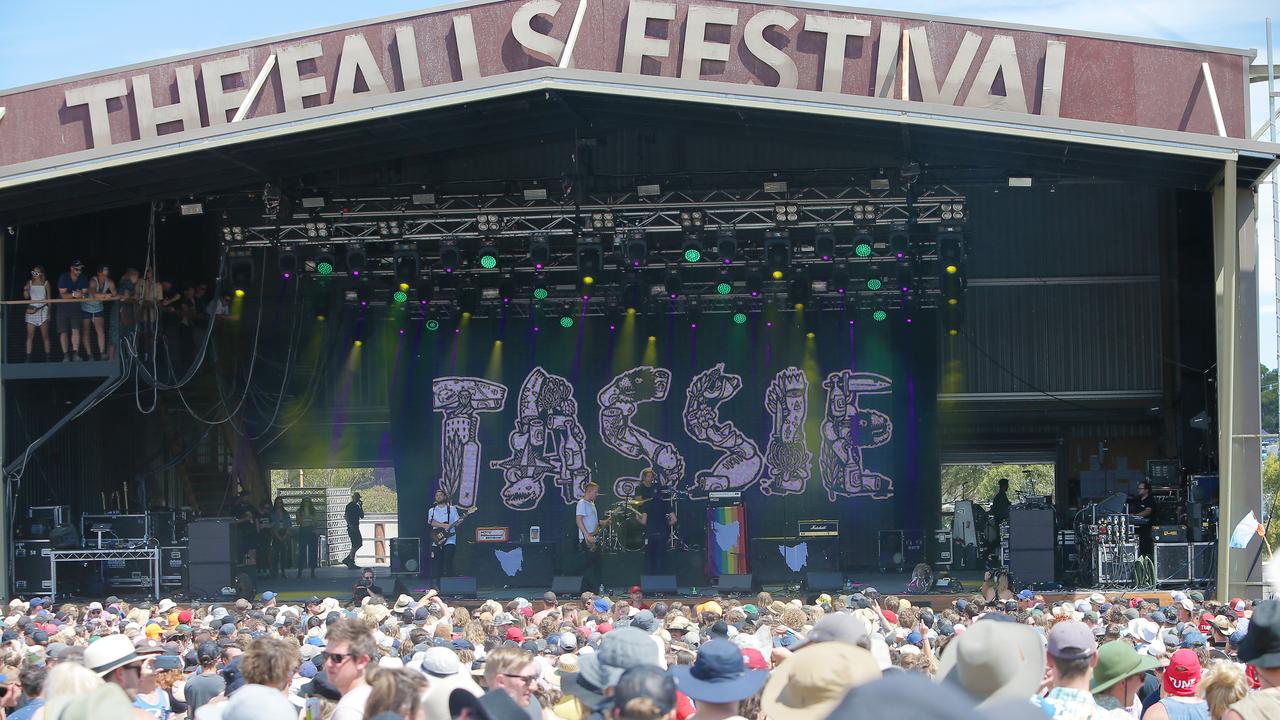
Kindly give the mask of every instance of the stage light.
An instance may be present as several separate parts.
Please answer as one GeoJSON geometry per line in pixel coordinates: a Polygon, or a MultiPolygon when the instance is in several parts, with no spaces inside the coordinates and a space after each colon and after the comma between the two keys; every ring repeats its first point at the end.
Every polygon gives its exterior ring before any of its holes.
{"type": "Polygon", "coordinates": [[[845,293],[849,285],[850,277],[848,269],[843,266],[838,266],[833,271],[828,286],[830,290],[842,295],[845,293]]]}
{"type": "Polygon", "coordinates": [[[408,301],[408,294],[403,290],[398,290],[393,293],[392,298],[396,303],[402,304],[408,301]]]}
{"type": "Polygon", "coordinates": [[[625,265],[632,268],[642,268],[647,262],[647,243],[643,229],[632,229],[626,232],[626,240],[623,250],[623,257],[625,265]]]}
{"type": "Polygon", "coordinates": [[[724,280],[720,280],[715,287],[716,293],[720,295],[729,295],[732,291],[732,283],[724,280]]]}
{"type": "Polygon", "coordinates": [[[623,286],[620,296],[620,301],[622,305],[633,311],[640,306],[644,299],[645,295],[645,289],[643,284],[637,279],[629,279],[623,286]]]}
{"type": "Polygon", "coordinates": [[[398,239],[401,235],[401,225],[400,220],[392,219],[390,220],[381,220],[377,223],[380,236],[385,240],[398,239]]]}
{"type": "Polygon", "coordinates": [[[363,345],[363,341],[358,339],[354,341],[354,346],[358,348],[362,347],[363,345]]]}
{"type": "Polygon", "coordinates": [[[959,232],[946,228],[942,228],[937,236],[938,257],[946,273],[952,275],[956,274],[965,257],[963,235],[959,232]]]}
{"type": "Polygon", "coordinates": [[[874,248],[874,241],[870,233],[864,229],[859,229],[855,234],[853,241],[854,243],[854,254],[858,257],[869,257],[873,254],[874,248]]]}
{"type": "Polygon", "coordinates": [[[781,202],[774,205],[774,222],[778,225],[788,225],[799,221],[799,206],[794,203],[781,202]]]}
{"type": "Polygon", "coordinates": [[[367,257],[362,246],[354,245],[350,245],[346,247],[346,265],[349,273],[353,276],[359,276],[366,270],[367,257]]]}
{"type": "MultiPolygon", "coordinates": [[[[230,276],[232,287],[241,291],[245,288],[252,287],[256,272],[256,266],[253,255],[253,250],[246,248],[236,248],[228,251],[230,276]]],[[[244,293],[240,293],[237,297],[242,297],[244,293]]]]}
{"type": "Polygon", "coordinates": [[[327,223],[321,221],[316,222],[308,222],[303,224],[304,230],[308,238],[327,238],[331,234],[327,223]]]}
{"type": "Polygon", "coordinates": [[[590,219],[592,229],[597,231],[606,232],[611,232],[615,229],[616,223],[616,218],[614,212],[609,210],[592,213],[590,219]]]}
{"type": "Polygon", "coordinates": [[[679,214],[680,224],[686,233],[696,233],[701,231],[704,225],[705,217],[703,210],[681,210],[679,214]]]}
{"type": "Polygon", "coordinates": [[[828,223],[823,223],[818,225],[815,231],[815,250],[818,257],[824,262],[828,262],[835,257],[835,252],[836,238],[834,229],[832,225],[828,223]]]}
{"type": "Polygon", "coordinates": [[[456,240],[447,240],[441,242],[440,257],[440,262],[446,273],[451,273],[457,268],[461,266],[461,254],[457,245],[456,240]]]}
{"type": "Polygon", "coordinates": [[[898,269],[896,275],[896,283],[901,292],[908,293],[914,282],[914,276],[912,268],[909,264],[902,264],[898,269]]]}
{"type": "Polygon", "coordinates": [[[735,312],[732,316],[732,320],[734,324],[741,325],[745,324],[747,322],[748,318],[747,314],[743,312],[735,312]]]}
{"type": "Polygon", "coordinates": [[[224,241],[228,243],[233,242],[241,242],[244,238],[244,231],[242,226],[224,226],[222,229],[223,237],[224,241]]]}
{"type": "Polygon", "coordinates": [[[811,340],[816,338],[816,336],[814,332],[811,331],[806,333],[806,337],[811,340]]]}
{"type": "Polygon", "coordinates": [[[892,226],[889,235],[889,244],[890,252],[899,260],[904,259],[909,251],[910,237],[907,226],[900,224],[892,226]]]}
{"type": "Polygon", "coordinates": [[[332,274],[336,265],[332,248],[328,246],[319,246],[316,250],[314,255],[307,261],[306,265],[310,266],[318,275],[327,276],[332,274]]]}
{"type": "Polygon", "coordinates": [[[580,240],[577,245],[576,253],[577,266],[580,278],[594,277],[600,274],[602,267],[602,252],[600,244],[593,240],[580,240]]]}
{"type": "Polygon", "coordinates": [[[536,287],[533,291],[533,296],[535,300],[546,300],[549,296],[549,291],[544,287],[536,287]]]}
{"type": "Polygon", "coordinates": [[[954,274],[949,274],[941,278],[941,283],[942,295],[947,301],[947,305],[957,305],[962,294],[966,284],[965,280],[962,276],[954,274]]]}
{"type": "Polygon", "coordinates": [[[479,261],[482,268],[487,269],[493,269],[497,267],[499,254],[498,248],[493,243],[488,243],[482,245],[479,251],[479,261]]]}
{"type": "Polygon", "coordinates": [[[791,265],[791,255],[792,245],[789,233],[785,230],[773,230],[766,232],[764,245],[766,266],[772,270],[781,270],[791,265]]]}
{"type": "Polygon", "coordinates": [[[477,309],[479,303],[480,295],[478,288],[469,285],[459,289],[457,296],[457,307],[465,315],[472,313],[477,309]]]}
{"type": "Polygon", "coordinates": [[[759,268],[750,268],[747,273],[745,283],[747,289],[752,297],[758,297],[763,288],[764,281],[764,277],[759,268]]]}
{"type": "Polygon", "coordinates": [[[879,309],[872,312],[872,319],[877,322],[881,322],[887,319],[888,315],[886,311],[879,309]]]}
{"type": "Polygon", "coordinates": [[[283,246],[278,250],[277,261],[278,270],[281,276],[286,279],[290,278],[297,273],[298,257],[296,252],[292,246],[283,246]]]}
{"type": "Polygon", "coordinates": [[[550,260],[550,252],[548,236],[544,233],[535,233],[530,237],[529,246],[529,258],[535,270],[542,270],[550,260]]]}
{"type": "Polygon", "coordinates": [[[965,208],[963,202],[956,202],[952,203],[942,203],[940,206],[941,216],[942,220],[947,221],[963,222],[965,218],[965,208]]]}
{"type": "Polygon", "coordinates": [[[686,239],[683,245],[683,251],[682,255],[685,262],[692,263],[699,263],[702,259],[702,244],[700,240],[694,239],[686,239]]]}
{"type": "Polygon", "coordinates": [[[570,315],[562,315],[559,319],[559,324],[561,327],[566,329],[574,327],[575,322],[574,318],[570,315]]]}
{"type": "Polygon", "coordinates": [[[674,299],[678,297],[682,288],[682,279],[679,273],[675,271],[671,271],[666,274],[663,283],[663,289],[670,298],[674,299]]]}
{"type": "Polygon", "coordinates": [[[721,226],[717,231],[717,252],[723,264],[728,264],[732,263],[736,256],[738,245],[736,235],[736,227],[731,226],[721,226]]]}
{"type": "Polygon", "coordinates": [[[417,244],[413,242],[402,242],[396,244],[393,250],[394,277],[402,283],[410,283],[416,280],[420,267],[420,256],[417,244]]]}
{"type": "Polygon", "coordinates": [[[777,280],[781,280],[783,277],[783,272],[780,270],[774,270],[771,274],[772,279],[777,280]]]}
{"type": "Polygon", "coordinates": [[[428,281],[423,281],[418,283],[415,289],[415,294],[418,299],[420,304],[425,305],[429,304],[433,296],[434,288],[432,284],[428,281]]]}
{"type": "Polygon", "coordinates": [[[873,277],[866,280],[866,287],[868,290],[875,291],[882,290],[883,284],[880,278],[873,277]]]}
{"type": "Polygon", "coordinates": [[[400,291],[407,291],[411,285],[405,282],[400,282],[397,286],[400,291]]]}
{"type": "Polygon", "coordinates": [[[592,285],[595,281],[594,277],[590,275],[587,275],[582,278],[583,285],[592,285]]]}
{"type": "Polygon", "coordinates": [[[235,297],[239,298],[243,298],[246,294],[245,290],[241,289],[242,288],[237,288],[234,292],[235,297]]]}
{"type": "Polygon", "coordinates": [[[852,218],[856,221],[874,221],[877,215],[875,206],[867,203],[856,203],[850,207],[852,218]]]}
{"type": "Polygon", "coordinates": [[[332,274],[334,267],[331,261],[325,260],[321,260],[316,263],[316,271],[318,274],[326,276],[332,274]]]}
{"type": "Polygon", "coordinates": [[[788,304],[793,306],[806,304],[810,296],[810,284],[808,278],[801,274],[797,274],[790,282],[788,288],[788,304]]]}
{"type": "Polygon", "coordinates": [[[499,296],[504,304],[509,303],[511,299],[515,297],[517,289],[515,281],[509,276],[502,278],[499,284],[497,290],[499,296]]]}
{"type": "Polygon", "coordinates": [[[481,214],[477,216],[476,222],[477,230],[482,233],[499,232],[501,228],[499,216],[495,214],[481,214]]]}
{"type": "Polygon", "coordinates": [[[440,323],[436,318],[431,318],[426,320],[425,324],[425,328],[429,331],[434,332],[440,330],[440,323]]]}

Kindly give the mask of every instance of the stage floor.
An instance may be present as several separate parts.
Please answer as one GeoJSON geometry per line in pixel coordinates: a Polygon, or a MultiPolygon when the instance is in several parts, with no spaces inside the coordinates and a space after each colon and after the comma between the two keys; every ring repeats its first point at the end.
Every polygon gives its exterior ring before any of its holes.
{"type": "MultiPolygon", "coordinates": [[[[957,588],[916,595],[904,593],[911,574],[874,571],[845,574],[843,589],[828,591],[831,595],[874,588],[884,595],[896,595],[910,599],[913,604],[942,608],[958,598],[968,596],[981,590],[982,571],[955,571],[949,576],[960,584],[957,588]]],[[[345,602],[351,598],[352,587],[359,572],[340,567],[318,569],[314,580],[304,573],[302,578],[295,578],[293,571],[281,579],[254,579],[257,596],[266,591],[276,592],[281,603],[294,603],[312,596],[333,597],[345,602]]],[[[1170,594],[1175,588],[1155,590],[1076,588],[1040,592],[1049,601],[1086,598],[1093,592],[1101,592],[1109,599],[1116,596],[1155,599],[1162,604],[1171,603],[1170,594]]],[[[509,585],[500,587],[478,587],[475,598],[453,598],[466,605],[487,599],[506,601],[519,597],[537,600],[548,588],[544,586],[509,585]]],[[[409,576],[392,576],[386,568],[376,568],[377,582],[394,601],[398,581],[415,599],[432,586],[427,580],[409,576]]],[[[675,593],[658,595],[654,599],[683,600],[710,598],[717,594],[714,587],[680,585],[675,593]]],[[[757,589],[772,592],[776,598],[809,597],[820,591],[801,587],[798,580],[792,584],[765,584],[757,589]]],[[[183,593],[174,592],[163,595],[179,602],[200,601],[204,602],[231,601],[236,598],[191,598],[183,593]]],[[[621,584],[606,585],[606,594],[612,597],[624,596],[631,583],[621,584]]],[[[113,593],[131,601],[144,599],[135,592],[113,593]]],[[[725,593],[729,597],[751,598],[756,594],[752,593],[725,593]]],[[[79,600],[89,600],[101,598],[73,598],[79,600]]],[[[74,599],[63,597],[62,602],[74,599]]]]}

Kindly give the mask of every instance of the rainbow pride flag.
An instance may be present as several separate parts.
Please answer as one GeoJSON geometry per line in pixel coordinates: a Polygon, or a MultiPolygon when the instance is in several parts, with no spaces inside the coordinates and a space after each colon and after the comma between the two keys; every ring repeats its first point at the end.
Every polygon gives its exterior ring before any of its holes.
{"type": "Polygon", "coordinates": [[[746,526],[744,508],[740,505],[707,508],[708,526],[707,558],[706,562],[708,575],[714,577],[733,574],[744,574],[749,573],[746,543],[746,526]]]}

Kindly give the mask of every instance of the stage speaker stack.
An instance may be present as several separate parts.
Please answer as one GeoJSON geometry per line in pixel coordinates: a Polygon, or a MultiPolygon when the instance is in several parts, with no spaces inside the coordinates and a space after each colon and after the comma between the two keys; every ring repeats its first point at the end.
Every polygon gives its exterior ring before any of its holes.
{"type": "Polygon", "coordinates": [[[29,598],[51,592],[51,558],[52,542],[46,539],[37,540],[18,540],[13,542],[13,572],[14,594],[23,597],[29,598]]]}
{"type": "Polygon", "coordinates": [[[1178,543],[1162,542],[1154,545],[1154,562],[1157,586],[1182,586],[1191,581],[1190,555],[1188,543],[1178,543]]]}
{"type": "Polygon", "coordinates": [[[1015,507],[1010,509],[1009,522],[1009,553],[1008,568],[1019,588],[1036,583],[1054,582],[1055,578],[1055,531],[1054,510],[1046,508],[1021,508],[1015,507]]]}
{"type": "Polygon", "coordinates": [[[475,577],[463,577],[444,577],[440,579],[440,583],[439,594],[444,597],[467,598],[475,598],[477,595],[477,585],[475,577]]]}
{"type": "Polygon", "coordinates": [[[1216,581],[1217,557],[1216,542],[1194,542],[1189,545],[1190,553],[1191,580],[1195,582],[1216,581]]]}
{"type": "Polygon", "coordinates": [[[575,596],[580,594],[583,589],[583,576],[560,576],[558,575],[553,577],[551,591],[558,596],[575,596]]]}
{"type": "Polygon", "coordinates": [[[752,574],[726,574],[718,577],[716,587],[717,592],[724,593],[750,593],[753,587],[753,578],[752,574]]]}
{"type": "Polygon", "coordinates": [[[394,575],[402,574],[413,575],[418,575],[421,569],[421,544],[419,538],[405,538],[398,537],[390,539],[390,572],[394,575]]]}
{"type": "Polygon", "coordinates": [[[640,585],[643,593],[647,595],[662,594],[673,594],[677,592],[677,583],[675,575],[642,575],[640,585]]]}
{"type": "Polygon", "coordinates": [[[238,557],[234,522],[227,518],[193,520],[189,525],[188,574],[189,592],[193,598],[221,598],[223,587],[237,587],[237,568],[234,560],[238,557]]]}

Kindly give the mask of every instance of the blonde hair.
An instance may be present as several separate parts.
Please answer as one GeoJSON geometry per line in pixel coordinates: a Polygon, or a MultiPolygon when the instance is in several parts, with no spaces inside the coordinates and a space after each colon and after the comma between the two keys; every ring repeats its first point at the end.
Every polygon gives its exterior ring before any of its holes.
{"type": "Polygon", "coordinates": [[[627,701],[624,707],[618,709],[617,717],[627,720],[659,720],[667,715],[653,699],[645,697],[637,697],[627,701]]]}
{"type": "Polygon", "coordinates": [[[44,688],[45,703],[44,710],[46,718],[58,718],[69,704],[79,696],[88,693],[105,684],[103,679],[81,664],[69,662],[63,662],[57,664],[49,673],[45,681],[44,688]]]}
{"type": "Polygon", "coordinates": [[[1244,672],[1234,663],[1222,661],[1211,664],[1204,674],[1199,684],[1198,695],[1206,700],[1208,707],[1211,720],[1219,720],[1232,704],[1244,698],[1248,691],[1248,683],[1244,672]]]}
{"type": "Polygon", "coordinates": [[[494,649],[486,655],[484,666],[484,675],[487,687],[492,688],[495,678],[500,674],[517,672],[533,661],[533,655],[522,648],[506,646],[502,646],[494,649]]]}
{"type": "Polygon", "coordinates": [[[241,659],[240,668],[246,682],[277,688],[283,688],[288,686],[301,661],[300,651],[297,645],[284,640],[264,637],[254,640],[241,659]]]}
{"type": "Polygon", "coordinates": [[[371,688],[364,710],[364,717],[372,718],[384,712],[392,712],[406,718],[417,718],[422,710],[422,700],[428,684],[427,680],[422,673],[404,668],[387,669],[370,666],[371,670],[365,676],[371,688]]]}

